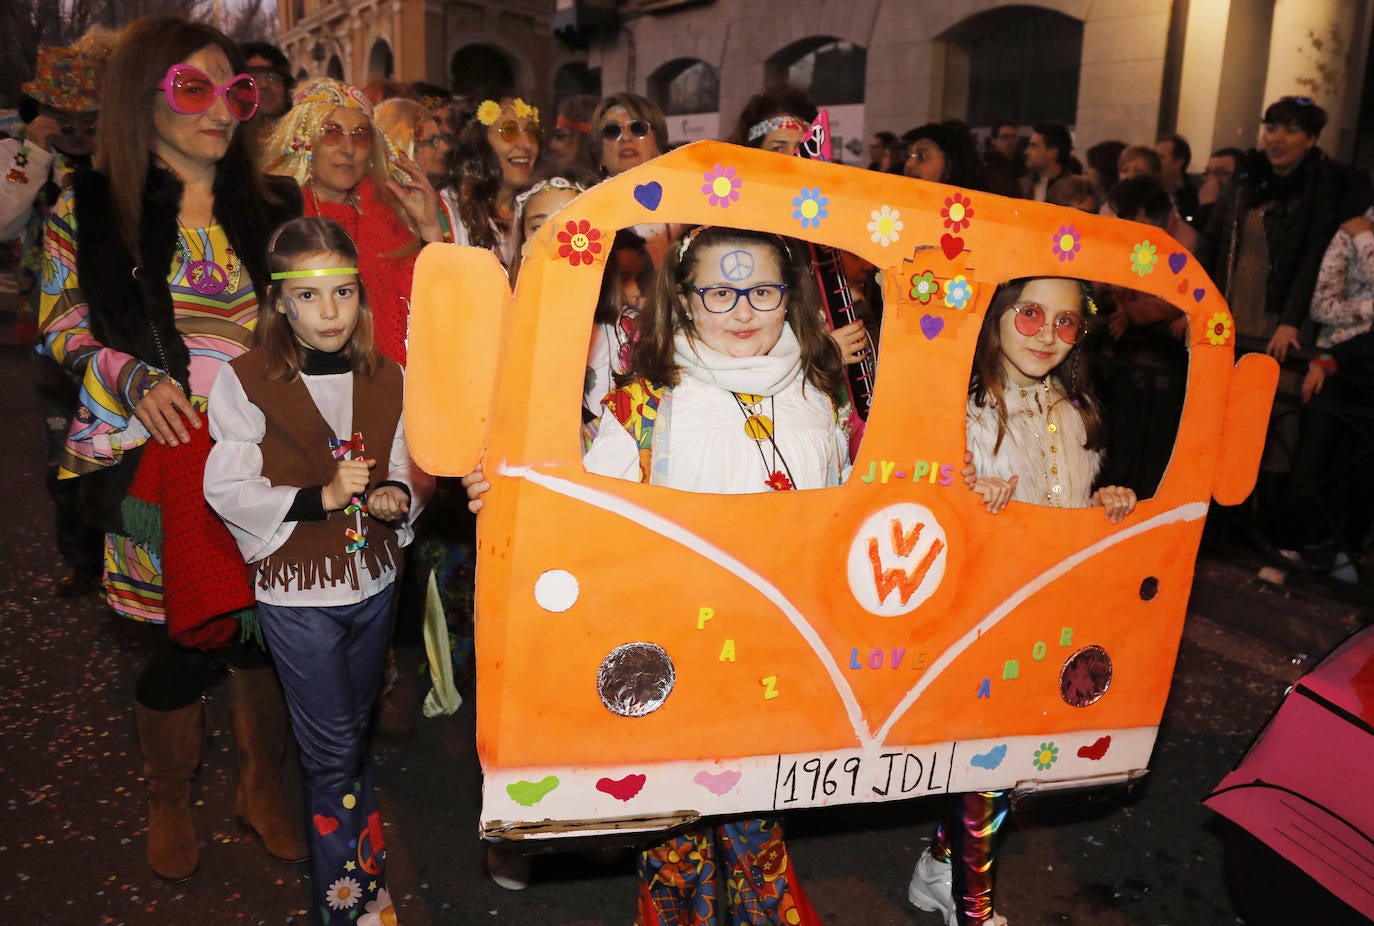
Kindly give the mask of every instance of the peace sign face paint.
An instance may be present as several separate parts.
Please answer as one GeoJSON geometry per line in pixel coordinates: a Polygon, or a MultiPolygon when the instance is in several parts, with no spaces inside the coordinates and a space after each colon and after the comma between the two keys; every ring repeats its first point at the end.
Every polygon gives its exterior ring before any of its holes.
{"type": "Polygon", "coordinates": [[[740,298],[729,312],[713,313],[706,309],[699,292],[690,291],[718,285],[747,290],[753,285],[776,285],[784,282],[783,268],[778,250],[765,244],[756,244],[742,248],[735,242],[696,247],[694,251],[697,269],[694,280],[688,282],[689,291],[683,298],[692,317],[697,339],[718,352],[734,357],[746,357],[766,354],[777,344],[786,321],[787,295],[783,295],[781,305],[773,311],[761,312],[754,309],[749,299],[740,298]]]}

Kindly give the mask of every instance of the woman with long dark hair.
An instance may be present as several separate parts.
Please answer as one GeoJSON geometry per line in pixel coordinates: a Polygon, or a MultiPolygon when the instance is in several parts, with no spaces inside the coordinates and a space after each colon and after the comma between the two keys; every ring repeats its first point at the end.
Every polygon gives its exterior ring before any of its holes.
{"type": "Polygon", "coordinates": [[[251,614],[252,590],[203,497],[199,479],[209,444],[203,416],[211,384],[225,361],[245,351],[268,280],[265,246],[273,230],[302,209],[295,185],[265,177],[255,168],[257,88],[236,45],[210,26],[170,16],[150,16],[129,25],[109,61],[98,128],[95,170],[79,173],[55,207],[47,228],[40,347],[81,382],[78,408],[61,460],[61,476],[81,478],[87,516],[107,531],[104,585],[110,607],[133,619],[166,626],[135,686],[135,705],[149,795],[148,861],[156,874],[173,881],[191,877],[200,860],[188,800],[204,734],[203,694],[221,661],[227,663],[240,766],[236,814],[259,834],[270,855],[296,862],[307,855],[303,831],[282,803],[278,780],[287,727],[280,687],[262,647],[237,640],[240,624],[227,615],[251,614]]]}

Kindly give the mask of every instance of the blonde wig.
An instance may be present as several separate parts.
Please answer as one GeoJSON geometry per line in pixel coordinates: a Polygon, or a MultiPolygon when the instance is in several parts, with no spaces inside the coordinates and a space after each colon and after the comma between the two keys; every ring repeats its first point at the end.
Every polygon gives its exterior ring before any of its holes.
{"type": "Polygon", "coordinates": [[[373,140],[367,171],[380,195],[386,196],[386,180],[396,158],[395,150],[387,136],[375,123],[372,105],[359,89],[329,78],[322,78],[311,81],[299,88],[293,99],[293,107],[278,122],[265,147],[265,172],[292,177],[304,190],[310,183],[314,148],[319,145],[321,127],[336,108],[354,109],[366,116],[373,129],[373,140]]]}
{"type": "Polygon", "coordinates": [[[376,105],[373,122],[385,133],[393,148],[411,158],[418,160],[416,153],[416,142],[424,140],[423,126],[428,121],[440,121],[434,109],[416,101],[393,97],[376,105]]]}

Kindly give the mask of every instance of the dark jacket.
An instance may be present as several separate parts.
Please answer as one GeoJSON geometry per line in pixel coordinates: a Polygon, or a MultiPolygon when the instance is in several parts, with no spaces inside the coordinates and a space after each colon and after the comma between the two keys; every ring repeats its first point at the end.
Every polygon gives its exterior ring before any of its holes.
{"type": "MultiPolygon", "coordinates": [[[[150,165],[143,198],[140,255],[131,255],[118,238],[107,176],[91,170],[73,175],[77,274],[83,296],[89,308],[91,332],[103,345],[127,353],[171,375],[179,384],[189,383],[189,353],[175,326],[174,308],[166,277],[176,249],[182,184],[170,171],[150,165]]],[[[302,213],[303,200],[299,188],[287,177],[267,176],[267,182],[280,201],[271,204],[256,194],[249,172],[252,167],[227,155],[214,180],[214,216],[249,274],[259,301],[268,287],[267,244],[276,228],[302,213]]]]}
{"type": "Polygon", "coordinates": [[[1285,178],[1275,175],[1264,153],[1252,149],[1239,167],[1231,185],[1223,191],[1198,242],[1196,257],[1229,300],[1243,217],[1249,209],[1266,204],[1264,223],[1269,261],[1264,309],[1279,323],[1300,327],[1306,321],[1322,258],[1333,235],[1343,221],[1360,214],[1371,205],[1371,188],[1367,176],[1331,159],[1315,146],[1301,165],[1285,178]]]}

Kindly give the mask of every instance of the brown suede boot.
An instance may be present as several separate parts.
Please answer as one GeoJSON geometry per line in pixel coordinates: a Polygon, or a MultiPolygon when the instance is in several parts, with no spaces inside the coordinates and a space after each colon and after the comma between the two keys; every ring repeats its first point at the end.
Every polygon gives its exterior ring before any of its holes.
{"type": "Polygon", "coordinates": [[[236,817],[259,835],[268,854],[280,860],[295,863],[310,857],[302,820],[288,811],[282,796],[279,775],[287,740],[288,721],[286,707],[277,677],[271,668],[245,670],[231,667],[228,686],[239,760],[239,780],[235,808],[236,817]]]}
{"type": "Polygon", "coordinates": [[[170,711],[157,711],[136,703],[135,707],[144,761],[144,770],[149,792],[149,825],[147,861],[157,875],[169,881],[177,882],[189,879],[198,867],[199,857],[190,808],[190,781],[200,761],[203,732],[203,705],[198,702],[186,707],[170,711]]]}

